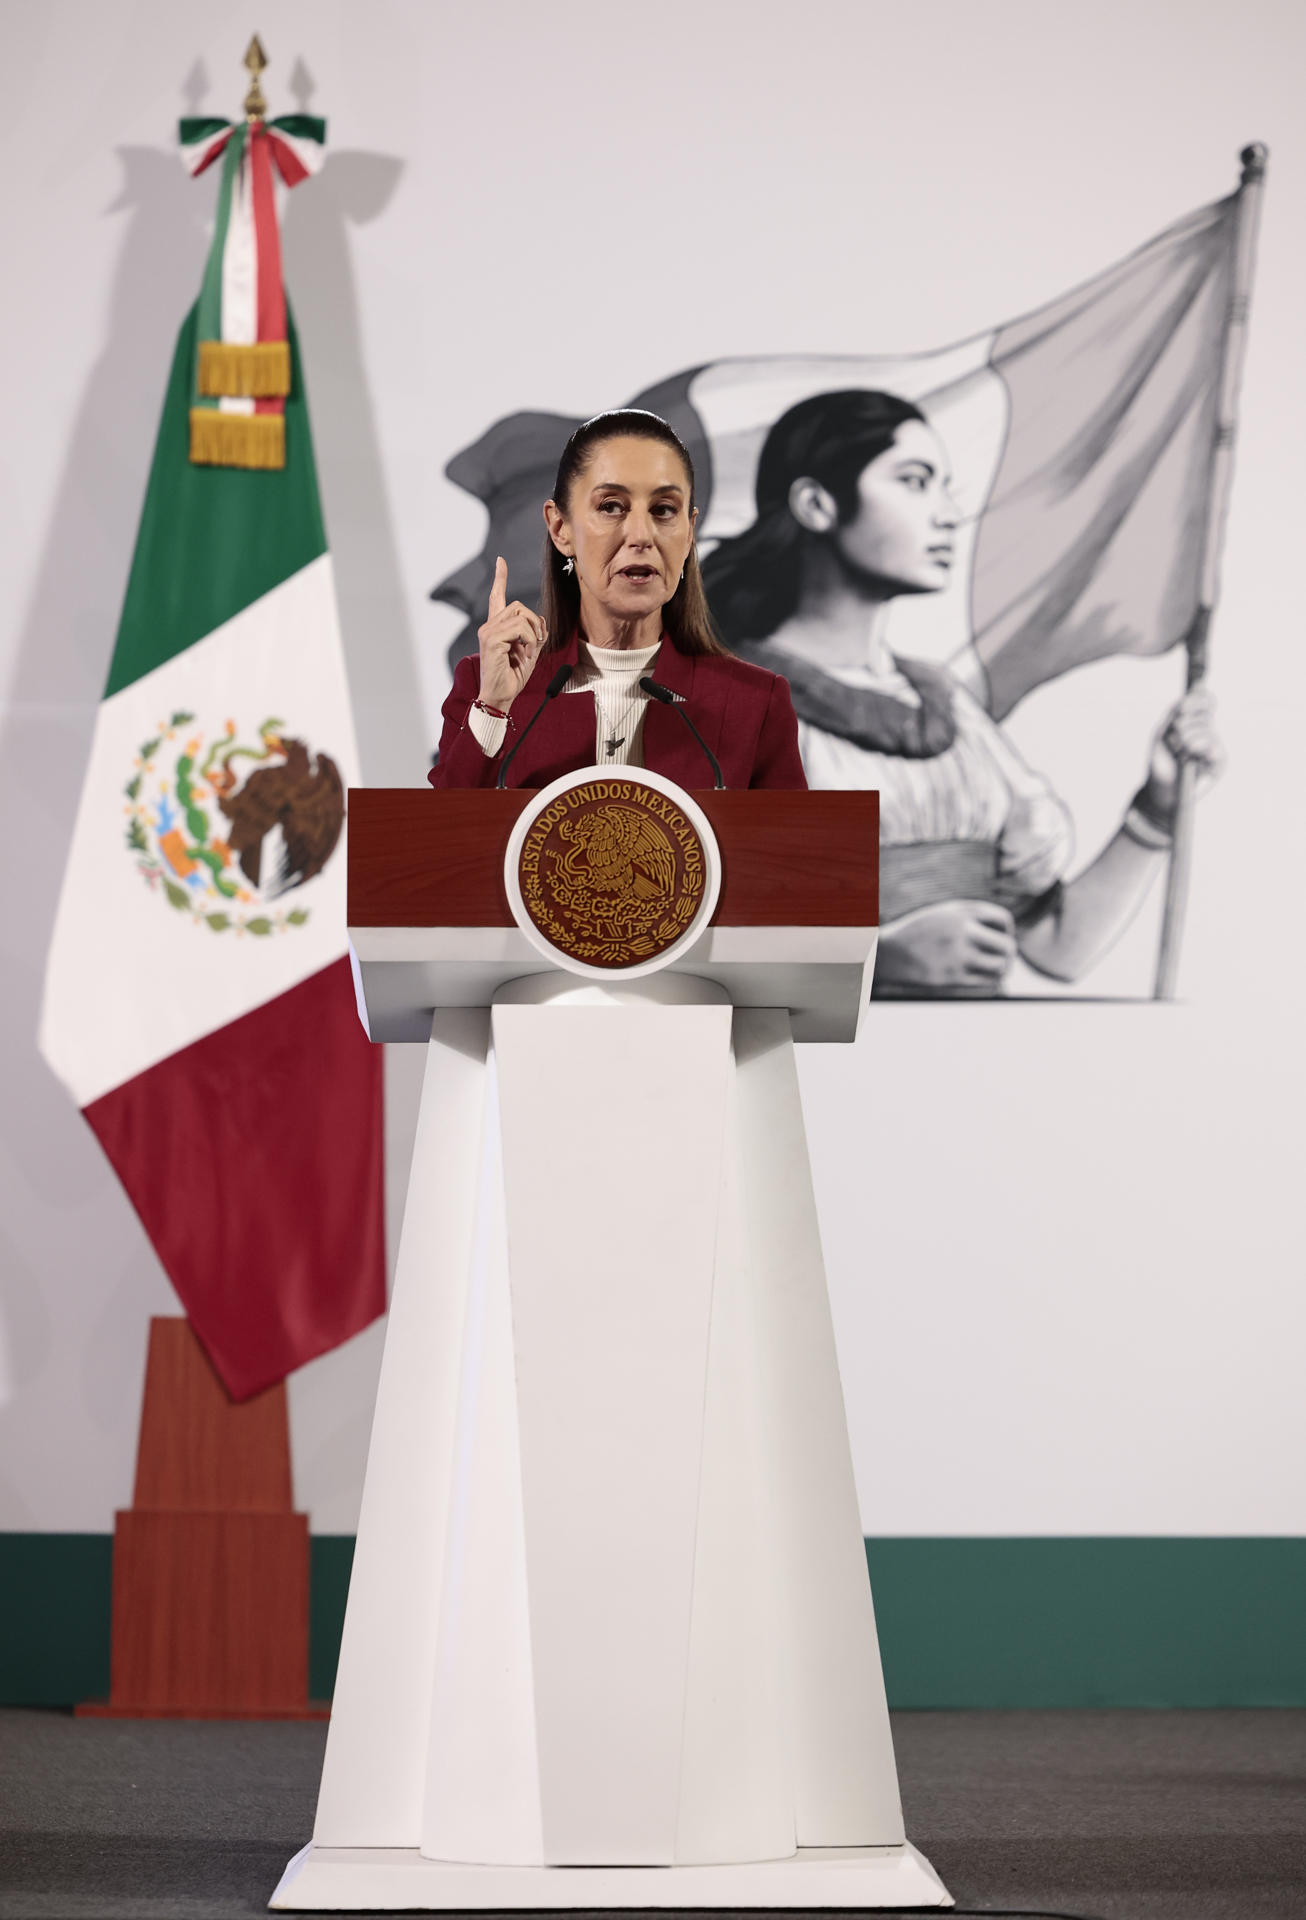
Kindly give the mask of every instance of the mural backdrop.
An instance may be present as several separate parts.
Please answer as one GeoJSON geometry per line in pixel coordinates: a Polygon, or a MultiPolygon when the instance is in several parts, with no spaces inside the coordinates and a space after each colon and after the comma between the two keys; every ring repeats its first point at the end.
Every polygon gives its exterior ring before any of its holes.
{"type": "MultiPolygon", "coordinates": [[[[694,459],[705,587],[720,634],[740,653],[786,675],[793,692],[809,784],[881,792],[881,935],[876,994],[981,998],[1000,993],[1017,953],[1038,974],[1071,983],[1087,978],[1172,859],[1184,763],[1193,794],[1207,786],[1222,764],[1205,677],[1212,574],[1227,493],[1232,410],[1247,314],[1252,243],[1265,152],[1248,148],[1238,192],[1181,220],[1113,268],[1023,318],[945,349],[904,357],[790,355],[719,360],[656,380],[628,402],[671,420],[694,459]],[[1160,715],[1136,792],[1113,795],[1121,820],[1103,844],[1077,848],[1074,818],[1057,791],[1057,768],[1028,766],[1002,724],[1034,687],[1112,655],[1154,656],[1187,644],[1189,691],[1160,715]]],[[[541,516],[564,442],[582,417],[519,411],[499,419],[448,464],[447,476],[486,505],[489,525],[480,555],[438,584],[431,595],[468,615],[448,658],[474,650],[499,553],[520,596],[537,607],[541,516]]],[[[1177,944],[1179,902],[1171,902],[1161,940],[1177,944]]]]}

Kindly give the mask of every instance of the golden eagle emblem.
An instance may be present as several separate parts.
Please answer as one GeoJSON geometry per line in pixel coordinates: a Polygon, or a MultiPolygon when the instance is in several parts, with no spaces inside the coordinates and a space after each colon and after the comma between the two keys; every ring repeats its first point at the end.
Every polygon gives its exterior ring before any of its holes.
{"type": "Polygon", "coordinates": [[[666,831],[632,806],[612,805],[596,808],[575,823],[563,821],[559,836],[571,846],[557,868],[579,895],[589,890],[599,897],[594,908],[608,918],[622,916],[645,917],[650,906],[669,904],[676,877],[674,849],[666,831]]]}
{"type": "Polygon", "coordinates": [[[345,783],[333,758],[286,734],[283,722],[269,717],[253,738],[242,740],[234,720],[208,737],[192,712],[176,711],[141,745],[124,791],[127,816],[126,846],[146,881],[175,909],[217,933],[233,931],[264,937],[307,923],[309,908],[281,906],[282,897],[320,875],[338,845],[345,816],[345,783]]]}
{"type": "Polygon", "coordinates": [[[594,966],[620,968],[646,961],[683,937],[703,896],[705,862],[699,835],[673,800],[631,779],[612,776],[565,791],[533,822],[521,847],[518,876],[523,902],[535,925],[555,947],[594,966]]]}

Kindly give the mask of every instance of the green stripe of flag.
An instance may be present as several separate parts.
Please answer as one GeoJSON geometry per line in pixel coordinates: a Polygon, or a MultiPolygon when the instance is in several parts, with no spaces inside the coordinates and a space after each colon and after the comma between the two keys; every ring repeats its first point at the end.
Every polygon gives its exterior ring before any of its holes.
{"type": "Polygon", "coordinates": [[[278,116],[269,123],[273,130],[284,133],[292,137],[310,140],[322,146],[326,138],[326,121],[323,117],[301,113],[290,113],[278,116]]]}
{"type": "Polygon", "coordinates": [[[209,116],[183,116],[179,122],[179,137],[183,147],[193,146],[227,129],[232,123],[224,118],[209,116]]]}
{"type": "Polygon", "coordinates": [[[189,459],[189,425],[197,335],[197,309],[192,309],[181,329],[174,357],[123,610],[105,693],[109,697],[189,647],[327,551],[295,326],[288,312],[287,327],[291,351],[292,389],[286,401],[286,467],[280,471],[256,471],[192,465],[189,459]]]}
{"type": "Polygon", "coordinates": [[[205,267],[198,304],[198,339],[215,340],[222,337],[221,319],[223,258],[236,182],[246,141],[246,128],[241,126],[235,128],[222,156],[222,167],[216,207],[214,235],[205,267]]]}

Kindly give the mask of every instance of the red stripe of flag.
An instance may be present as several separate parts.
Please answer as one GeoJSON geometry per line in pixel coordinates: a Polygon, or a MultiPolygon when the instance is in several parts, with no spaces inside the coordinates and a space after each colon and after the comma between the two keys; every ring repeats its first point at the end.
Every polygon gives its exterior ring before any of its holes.
{"type": "Polygon", "coordinates": [[[290,145],[269,128],[266,136],[273,156],[286,186],[293,187],[309,176],[308,172],[290,145]]]}
{"type": "Polygon", "coordinates": [[[287,338],[279,236],[276,215],[271,160],[266,129],[257,125],[252,131],[250,147],[252,208],[254,221],[257,265],[257,340],[262,341],[282,341],[287,338]]]}
{"type": "Polygon", "coordinates": [[[201,162],[191,170],[193,177],[197,177],[210,167],[225,150],[230,141],[234,129],[228,129],[225,133],[215,139],[213,145],[209,148],[201,162]]]}
{"type": "Polygon", "coordinates": [[[362,1330],[385,1309],[382,1060],[359,1023],[348,959],[342,958],[290,990],[168,1057],[83,1110],[120,1178],[193,1324],[233,1397],[242,1400],[362,1330]]]}

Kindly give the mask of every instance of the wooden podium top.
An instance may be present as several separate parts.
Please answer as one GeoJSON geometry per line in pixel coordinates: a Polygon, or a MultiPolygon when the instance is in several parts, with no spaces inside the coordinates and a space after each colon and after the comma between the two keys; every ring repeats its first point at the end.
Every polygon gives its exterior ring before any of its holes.
{"type": "MultiPolygon", "coordinates": [[[[362,789],[348,793],[348,922],[351,928],[412,927],[506,927],[514,925],[504,885],[504,859],[513,824],[536,795],[532,789],[494,790],[362,789]]],[[[878,793],[863,791],[705,791],[691,794],[717,834],[723,878],[713,927],[816,926],[874,928],[878,923],[878,793]]]]}
{"type": "MultiPolygon", "coordinates": [[[[537,798],[535,790],[350,790],[348,798],[348,923],[360,1008],[375,1041],[426,1042],[434,1009],[490,1007],[505,984],[551,968],[513,919],[503,881],[507,844],[516,821],[537,798]]],[[[716,912],[703,934],[669,966],[723,986],[734,1006],[788,1009],[795,1040],[854,1040],[868,999],[878,920],[878,795],[873,792],[758,791],[700,791],[691,795],[711,823],[721,851],[722,881],[716,912]]]]}

